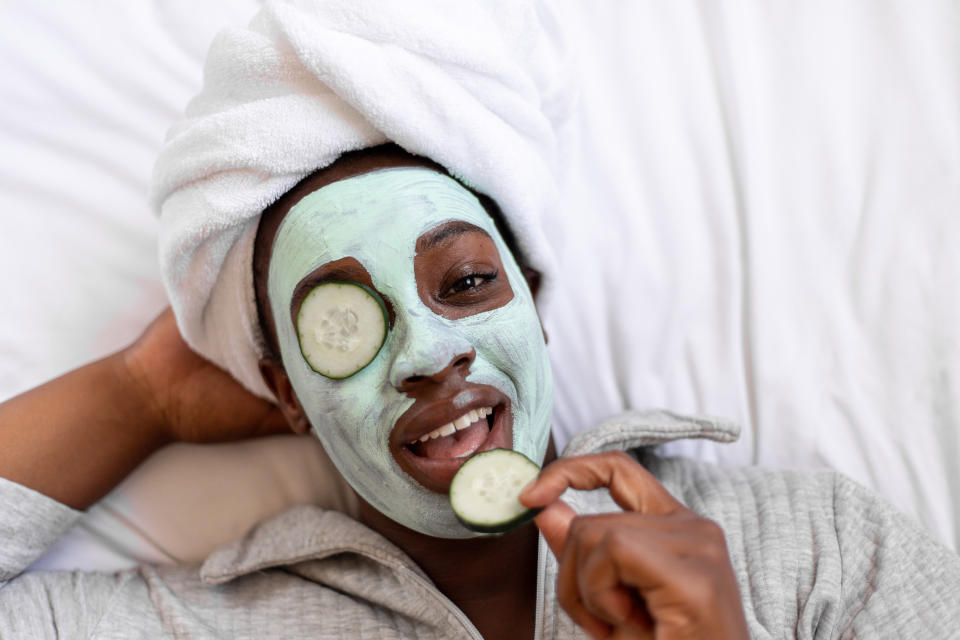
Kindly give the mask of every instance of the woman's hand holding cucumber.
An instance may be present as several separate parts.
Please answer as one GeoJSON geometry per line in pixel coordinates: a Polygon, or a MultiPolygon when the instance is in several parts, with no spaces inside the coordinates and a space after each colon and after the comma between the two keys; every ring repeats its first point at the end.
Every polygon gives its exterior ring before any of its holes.
{"type": "Polygon", "coordinates": [[[631,457],[621,451],[556,460],[521,495],[520,501],[529,508],[545,507],[535,521],[559,561],[557,588],[558,600],[570,616],[594,638],[749,638],[737,585],[722,531],[715,523],[697,515],[675,500],[658,481],[631,457]],[[606,487],[623,512],[580,517],[558,497],[568,488],[589,490],[606,487]]]}

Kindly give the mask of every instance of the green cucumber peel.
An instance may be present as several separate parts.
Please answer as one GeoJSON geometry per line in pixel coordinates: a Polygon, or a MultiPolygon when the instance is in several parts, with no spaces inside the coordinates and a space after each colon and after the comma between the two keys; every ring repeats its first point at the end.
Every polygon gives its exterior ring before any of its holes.
{"type": "Polygon", "coordinates": [[[461,467],[451,482],[449,497],[452,510],[461,524],[473,532],[488,534],[505,534],[532,520],[541,512],[542,508],[526,508],[517,499],[522,490],[540,473],[540,467],[521,452],[502,448],[481,452],[468,459],[461,467]]]}

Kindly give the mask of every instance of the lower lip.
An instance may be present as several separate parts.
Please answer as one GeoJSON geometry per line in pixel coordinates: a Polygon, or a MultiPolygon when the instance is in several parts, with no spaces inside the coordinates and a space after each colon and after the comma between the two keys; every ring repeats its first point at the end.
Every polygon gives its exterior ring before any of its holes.
{"type": "MultiPolygon", "coordinates": [[[[458,458],[427,458],[413,454],[407,447],[401,446],[395,457],[402,468],[419,483],[431,491],[444,494],[448,493],[451,480],[461,466],[470,456],[458,458]]],[[[512,449],[512,421],[508,420],[508,410],[497,406],[494,423],[485,441],[470,455],[495,448],[503,448],[512,449]]]]}

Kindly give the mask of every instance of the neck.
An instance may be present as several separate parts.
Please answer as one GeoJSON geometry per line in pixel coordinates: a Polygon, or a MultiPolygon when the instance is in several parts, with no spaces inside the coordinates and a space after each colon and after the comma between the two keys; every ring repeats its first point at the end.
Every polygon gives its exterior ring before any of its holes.
{"type": "Polygon", "coordinates": [[[438,589],[464,613],[485,638],[531,638],[533,633],[536,593],[538,534],[536,527],[531,523],[503,536],[462,539],[445,539],[429,537],[396,524],[363,502],[360,516],[363,522],[383,535],[410,556],[430,578],[438,589]]]}
{"type": "MultiPolygon", "coordinates": [[[[504,535],[461,539],[447,539],[430,537],[397,524],[360,499],[360,520],[385,537],[411,557],[426,573],[438,589],[466,614],[485,638],[533,638],[535,623],[537,567],[539,535],[532,522],[504,535]]],[[[557,456],[551,439],[545,464],[557,456]]]]}

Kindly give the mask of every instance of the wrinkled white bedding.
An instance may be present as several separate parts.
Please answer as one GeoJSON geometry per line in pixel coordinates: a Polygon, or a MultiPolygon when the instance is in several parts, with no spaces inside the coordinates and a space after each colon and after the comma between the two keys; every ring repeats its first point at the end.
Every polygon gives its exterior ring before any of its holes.
{"type": "Polygon", "coordinates": [[[552,316],[558,389],[557,424],[568,430],[628,407],[655,406],[734,417],[748,428],[735,446],[688,442],[675,449],[712,459],[780,466],[831,466],[876,489],[957,548],[960,544],[960,194],[960,8],[955,1],[819,2],[643,2],[596,6],[570,1],[571,23],[580,25],[584,116],[580,119],[581,149],[571,154],[573,186],[566,214],[576,229],[568,260],[576,285],[567,288],[563,313],[552,316]]]}
{"type": "MultiPolygon", "coordinates": [[[[588,3],[564,0],[558,10],[579,59],[580,113],[568,132],[565,208],[556,215],[567,236],[561,286],[547,326],[557,382],[555,431],[560,440],[626,408],[659,407],[731,417],[745,425],[744,436],[735,446],[690,441],[673,449],[709,459],[777,466],[831,466],[878,490],[956,549],[960,542],[960,250],[960,14],[952,0],[773,3],[652,2],[588,3]]],[[[18,1],[0,23],[0,101],[0,259],[4,305],[0,320],[0,399],[129,342],[164,304],[145,193],[152,162],[166,128],[199,85],[203,51],[219,25],[245,23],[256,3],[115,2],[83,8],[18,1]]],[[[41,562],[43,566],[116,567],[138,559],[192,558],[290,501],[343,500],[324,493],[306,443],[283,438],[245,447],[181,448],[158,457],[92,511],[87,522],[41,562]]]]}

